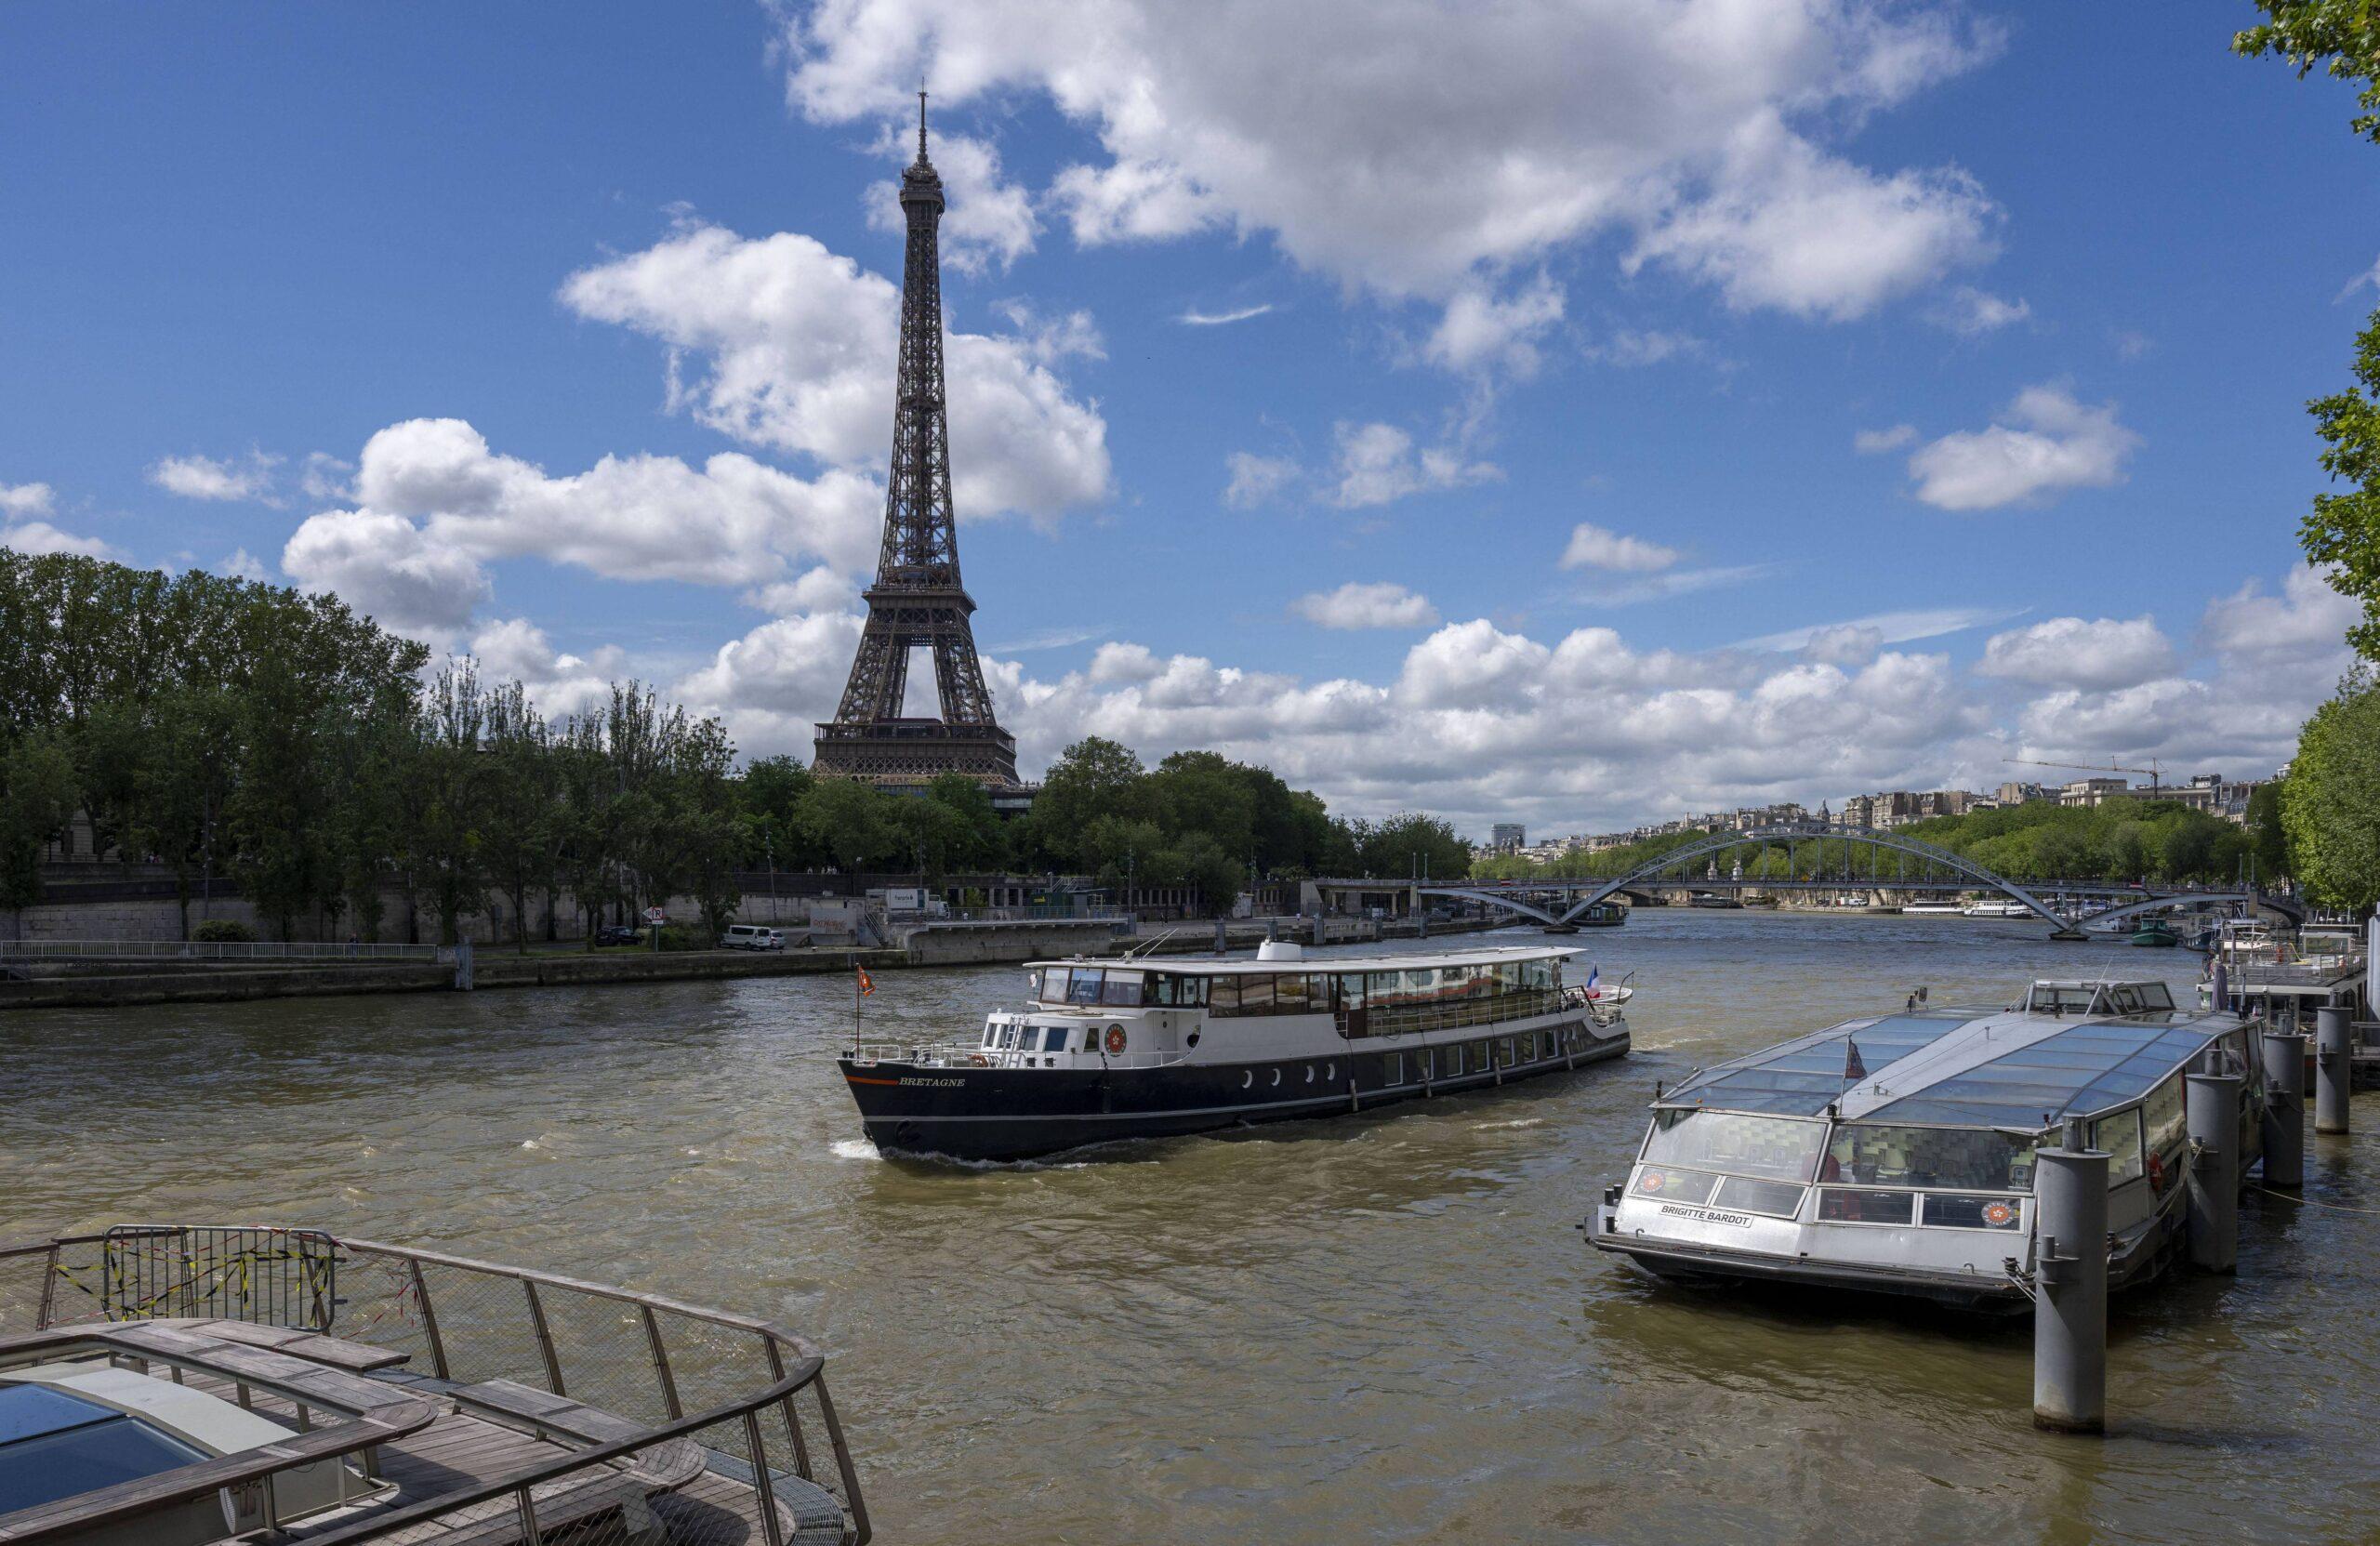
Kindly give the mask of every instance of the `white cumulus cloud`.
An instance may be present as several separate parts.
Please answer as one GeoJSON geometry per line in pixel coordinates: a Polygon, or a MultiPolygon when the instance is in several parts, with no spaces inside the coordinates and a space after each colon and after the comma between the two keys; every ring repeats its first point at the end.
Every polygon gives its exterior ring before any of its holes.
{"type": "Polygon", "coordinates": [[[1470,461],[1456,448],[1447,445],[1418,449],[1408,432],[1386,423],[1354,424],[1341,421],[1335,430],[1338,446],[1337,483],[1331,502],[1346,509],[1382,505],[1417,494],[1450,489],[1502,478],[1502,470],[1491,463],[1470,461]]]}
{"type": "Polygon", "coordinates": [[[2043,499],[2077,488],[2110,486],[2122,481],[2125,463],[2140,443],[2140,437],[2118,423],[2114,403],[2093,406],[2080,403],[2063,387],[2044,384],[2021,390],[2000,421],[1980,431],[1959,431],[1942,436],[1913,453],[1908,464],[1919,500],[1946,510],[1977,510],[2043,499]]]}
{"type": "Polygon", "coordinates": [[[1564,569],[1593,568],[1631,572],[1651,572],[1666,569],[1676,562],[1680,555],[1675,548],[1643,538],[1616,533],[1590,522],[1575,525],[1559,562],[1564,569]]]}
{"type": "Polygon", "coordinates": [[[38,482],[16,485],[0,484],[0,515],[14,517],[30,517],[45,515],[52,511],[55,493],[49,484],[38,482]]]}
{"type": "Polygon", "coordinates": [[[1291,603],[1290,611],[1324,628],[1346,630],[1429,627],[1438,621],[1438,612],[1425,597],[1392,582],[1349,582],[1332,590],[1303,595],[1291,603]]]}
{"type": "Polygon", "coordinates": [[[2146,615],[2127,620],[2058,617],[1991,636],[1977,669],[1981,674],[2031,684],[2110,691],[2137,685],[2171,672],[2176,661],[2173,646],[2150,616],[2146,615]]]}
{"type": "Polygon", "coordinates": [[[274,470],[284,458],[253,450],[244,458],[212,458],[199,455],[164,457],[148,469],[150,482],[181,497],[210,501],[232,501],[267,498],[271,493],[274,470]]]}
{"type": "MultiPolygon", "coordinates": [[[[564,282],[561,297],[580,315],[631,327],[670,346],[673,405],[689,408],[700,421],[747,443],[808,456],[835,469],[875,469],[884,461],[892,416],[900,301],[895,284],[799,233],[746,238],[714,225],[690,225],[644,251],[582,271],[564,282]]],[[[961,521],[1011,511],[1041,521],[1104,497],[1111,480],[1104,421],[1093,408],[1075,399],[1043,359],[1047,337],[969,333],[952,327],[947,336],[948,415],[956,509],[961,521]]]]}
{"type": "Polygon", "coordinates": [[[1992,56],[1997,30],[1875,0],[1525,0],[1494,7],[1224,0],[1197,7],[1137,0],[826,0],[785,11],[789,99],[813,122],[906,125],[921,78],[953,109],[1037,95],[1087,133],[1083,159],[1058,170],[1046,194],[1080,244],[1160,241],[1207,231],[1267,234],[1295,264],[1382,296],[1444,302],[1612,231],[1635,233],[1630,266],[1657,260],[1719,287],[1732,305],[1846,317],[1990,257],[1997,209],[1957,167],[1871,170],[1822,145],[1863,117],[1992,56]]]}
{"type": "Polygon", "coordinates": [[[1230,454],[1225,460],[1230,476],[1223,494],[1224,504],[1236,509],[1251,509],[1277,498],[1301,477],[1301,469],[1292,458],[1263,456],[1243,451],[1230,454]]]}

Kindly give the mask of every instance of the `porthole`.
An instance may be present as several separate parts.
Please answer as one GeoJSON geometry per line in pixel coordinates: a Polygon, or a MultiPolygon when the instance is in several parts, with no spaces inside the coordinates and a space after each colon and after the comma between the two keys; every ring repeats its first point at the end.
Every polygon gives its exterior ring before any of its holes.
{"type": "Polygon", "coordinates": [[[1243,1089],[1252,1088],[1253,1078],[1253,1074],[1251,1070],[1244,1072],[1243,1078],[1243,1089]]]}
{"type": "Polygon", "coordinates": [[[1335,1063],[1326,1064],[1324,1077],[1326,1081],[1335,1081],[1335,1063]]]}
{"type": "Polygon", "coordinates": [[[1276,1067],[1272,1070],[1271,1085],[1277,1088],[1281,1081],[1281,1070],[1276,1067]]]}
{"type": "Polygon", "coordinates": [[[1304,1066],[1304,1082],[1311,1084],[1315,1078],[1315,1072],[1310,1064],[1304,1066]]]}

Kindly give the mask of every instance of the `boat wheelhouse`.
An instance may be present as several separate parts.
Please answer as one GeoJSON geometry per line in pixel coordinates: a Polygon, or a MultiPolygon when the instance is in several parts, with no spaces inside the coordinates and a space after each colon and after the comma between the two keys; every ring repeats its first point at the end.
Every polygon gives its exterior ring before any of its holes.
{"type": "Polygon", "coordinates": [[[1658,1098],[1636,1162],[1587,1222],[1593,1242],[1664,1276],[1791,1282],[1924,1296],[1970,1309],[2021,1309],[2034,1253],[2033,1152],[2079,1122],[2085,1143],[2110,1155],[2109,1284],[2116,1288],[2154,1279],[2177,1252],[2185,1222],[2185,1075],[2202,1071],[2241,1075],[2241,1171],[2259,1155],[2263,1089],[2256,1024],[2228,1012],[2177,1009],[2163,982],[2039,981],[2006,1011],[1911,1003],[1898,1012],[1850,1021],[1701,1071],[1658,1098]]]}
{"type": "Polygon", "coordinates": [[[1626,1051],[1625,985],[1565,984],[1562,967],[1576,948],[1530,946],[1382,956],[1307,958],[1297,944],[1268,943],[1252,958],[1076,959],[1031,963],[1025,1008],[992,1012],[975,1040],[942,1043],[859,1044],[840,1063],[871,1140],[884,1149],[972,1159],[1019,1159],[1111,1140],[1198,1132],[1270,1120],[1322,1117],[1567,1070],[1626,1051]]]}

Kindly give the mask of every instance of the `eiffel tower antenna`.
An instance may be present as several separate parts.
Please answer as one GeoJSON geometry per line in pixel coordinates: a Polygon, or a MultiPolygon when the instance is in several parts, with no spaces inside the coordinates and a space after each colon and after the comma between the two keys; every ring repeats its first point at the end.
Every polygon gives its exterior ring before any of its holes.
{"type": "Polygon", "coordinates": [[[869,614],[835,720],[818,725],[813,772],[886,785],[917,786],[945,773],[959,773],[995,788],[1017,790],[1013,738],[998,725],[972,639],[971,618],[975,604],[961,584],[951,497],[938,259],[938,224],[945,205],[941,179],[926,155],[926,92],[919,89],[919,159],[903,173],[900,195],[906,234],[894,421],[882,541],[875,582],[865,593],[869,614]],[[911,648],[932,649],[940,717],[932,720],[903,717],[911,648]]]}

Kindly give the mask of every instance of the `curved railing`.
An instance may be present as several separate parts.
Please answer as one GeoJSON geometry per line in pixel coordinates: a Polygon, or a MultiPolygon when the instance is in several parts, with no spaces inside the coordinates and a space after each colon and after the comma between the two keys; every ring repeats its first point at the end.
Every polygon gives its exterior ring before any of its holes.
{"type": "Polygon", "coordinates": [[[573,1478],[676,1440],[702,1449],[709,1500],[696,1488],[668,1508],[695,1527],[667,1528],[666,1539],[725,1540],[734,1515],[750,1539],[773,1546],[831,1537],[804,1532],[803,1503],[830,1498],[840,1518],[807,1522],[857,1546],[871,1531],[853,1462],[826,1383],[823,1354],[799,1334],[775,1323],[648,1294],[418,1249],[289,1230],[175,1225],[62,1237],[0,1249],[0,1332],[160,1316],[198,1315],[311,1329],[408,1354],[403,1380],[471,1406],[473,1386],[500,1379],[631,1421],[633,1434],[562,1449],[492,1476],[475,1477],[311,1538],[311,1546],[407,1542],[452,1533],[478,1533],[515,1513],[520,1540],[539,1542],[536,1499],[573,1478]],[[297,1248],[300,1238],[327,1244],[330,1265],[297,1248]],[[162,1278],[153,1268],[160,1259],[175,1264],[162,1278]]]}

